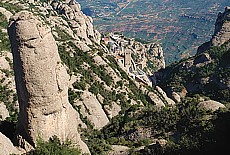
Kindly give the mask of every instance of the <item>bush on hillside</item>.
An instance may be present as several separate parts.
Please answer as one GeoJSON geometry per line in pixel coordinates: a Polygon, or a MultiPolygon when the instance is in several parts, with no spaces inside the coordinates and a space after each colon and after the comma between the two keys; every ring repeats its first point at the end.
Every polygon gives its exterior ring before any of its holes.
{"type": "Polygon", "coordinates": [[[30,155],[80,155],[81,153],[80,149],[71,147],[71,142],[63,143],[61,143],[59,139],[55,136],[54,136],[50,138],[49,141],[46,142],[41,139],[38,140],[38,145],[36,149],[28,154],[30,155]]]}

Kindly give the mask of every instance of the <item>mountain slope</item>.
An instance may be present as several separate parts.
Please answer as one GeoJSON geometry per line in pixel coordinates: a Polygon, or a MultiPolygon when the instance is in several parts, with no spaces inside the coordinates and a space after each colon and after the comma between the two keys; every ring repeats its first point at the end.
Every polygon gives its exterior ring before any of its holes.
{"type": "MultiPolygon", "coordinates": [[[[1,128],[4,128],[4,122],[10,123],[13,127],[17,121],[17,113],[18,109],[23,109],[21,102],[17,105],[17,99],[15,94],[16,90],[14,83],[14,76],[12,62],[12,56],[10,52],[9,43],[6,31],[7,23],[11,15],[22,10],[30,11],[40,20],[42,25],[47,25],[51,28],[51,32],[55,39],[60,57],[68,72],[70,79],[64,79],[69,81],[68,100],[80,116],[79,125],[80,130],[85,133],[89,132],[93,129],[100,129],[110,122],[111,118],[123,113],[133,105],[139,106],[154,105],[160,102],[164,106],[173,102],[166,95],[161,92],[152,89],[136,81],[129,76],[127,71],[117,62],[114,56],[109,53],[105,46],[101,44],[101,35],[93,27],[91,18],[83,14],[79,5],[75,0],[57,1],[29,1],[29,3],[25,0],[16,0],[12,1],[6,0],[0,2],[0,6],[3,8],[1,22],[1,53],[7,53],[2,55],[1,68],[1,96],[3,96],[1,104],[5,104],[10,114],[9,118],[1,123],[1,128]],[[3,83],[6,79],[12,81],[7,81],[7,85],[3,83]],[[4,93],[7,89],[7,94],[4,93]]],[[[161,55],[157,59],[163,62],[162,51],[159,46],[152,46],[148,45],[151,62],[156,58],[151,59],[151,55],[156,56],[161,55]]],[[[146,46],[135,41],[135,49],[146,51],[140,48],[146,46]]],[[[21,146],[28,151],[32,147],[23,142],[21,146]]],[[[21,30],[27,32],[26,35],[30,36],[29,32],[33,34],[30,28],[23,29],[24,25],[21,30]]],[[[13,139],[13,134],[8,130],[3,133],[13,139]]],[[[28,64],[28,71],[34,68],[28,64]]],[[[42,82],[34,83],[39,86],[42,82]]],[[[29,104],[32,110],[36,110],[29,104]]],[[[50,89],[43,88],[48,92],[50,89]]],[[[21,84],[16,85],[19,88],[21,84]]],[[[20,116],[20,122],[23,122],[20,116]]],[[[40,134],[35,131],[34,134],[40,134]]],[[[25,52],[29,51],[29,47],[25,52]]],[[[45,47],[50,45],[43,45],[45,47]]],[[[157,65],[153,67],[158,68],[157,65]]],[[[39,96],[41,94],[34,94],[39,96]]],[[[161,65],[158,61],[157,64],[161,65]]],[[[11,47],[14,47],[12,43],[11,47]]],[[[11,33],[9,33],[11,38],[11,33]]]]}
{"type": "Polygon", "coordinates": [[[230,65],[228,60],[230,55],[230,37],[229,33],[230,23],[229,16],[230,12],[229,7],[226,7],[225,12],[219,14],[215,26],[215,31],[211,41],[204,44],[199,47],[197,54],[193,57],[189,58],[185,60],[182,60],[178,63],[173,64],[164,70],[162,72],[162,78],[160,84],[171,96],[173,91],[180,94],[184,91],[187,92],[187,95],[202,94],[216,100],[230,102],[229,97],[230,81],[229,77],[230,69],[230,65]]]}
{"type": "MultiPolygon", "coordinates": [[[[92,154],[175,154],[213,153],[225,151],[229,142],[229,110],[228,105],[229,83],[229,42],[217,47],[213,47],[192,57],[174,64],[161,70],[151,78],[154,80],[161,76],[159,86],[149,87],[140,77],[150,77],[135,62],[145,60],[139,58],[147,58],[155,69],[164,68],[162,49],[158,44],[141,44],[123,36],[114,35],[107,38],[118,47],[114,52],[110,51],[110,45],[105,43],[106,36],[102,36],[94,29],[91,18],[83,14],[78,3],[73,0],[60,1],[44,0],[37,1],[33,0],[2,0],[0,6],[5,9],[0,9],[1,13],[1,43],[1,89],[0,93],[2,105],[4,104],[9,112],[10,117],[4,116],[0,124],[0,132],[12,139],[15,125],[17,121],[17,110],[23,106],[17,104],[16,91],[14,84],[14,75],[12,65],[12,56],[10,52],[9,42],[6,29],[9,17],[13,14],[22,10],[31,11],[42,24],[42,26],[49,26],[58,48],[59,55],[62,62],[58,65],[65,66],[70,78],[61,76],[68,84],[59,80],[50,82],[59,83],[56,89],[62,92],[63,85],[68,88],[68,96],[69,102],[75,110],[68,115],[79,113],[80,118],[76,124],[69,121],[68,125],[72,126],[80,125],[75,129],[81,134],[81,138],[87,145],[92,154]],[[166,94],[161,88],[167,90],[172,99],[168,98],[166,94]],[[207,96],[222,102],[221,103],[211,100],[207,96]],[[116,41],[121,44],[125,42],[125,46],[119,46],[116,41]],[[121,63],[123,59],[131,61],[121,63]],[[127,49],[122,53],[123,48],[127,49]],[[116,52],[121,53],[117,56],[116,52]]],[[[46,148],[43,144],[49,147],[60,144],[60,140],[51,136],[49,141],[44,143],[38,143],[37,149],[46,148]]],[[[36,86],[44,88],[44,92],[54,93],[42,85],[54,74],[42,81],[32,83],[36,86]]],[[[28,69],[22,72],[30,71],[32,76],[37,78],[33,71],[33,65],[28,65],[28,69]]],[[[39,94],[31,95],[44,98],[42,90],[39,94]]],[[[146,72],[151,74],[152,70],[147,66],[146,72]]],[[[45,68],[55,65],[50,61],[45,68]]],[[[46,73],[44,69],[44,77],[52,73],[46,73]]],[[[29,150],[27,143],[21,143],[25,146],[29,150]]],[[[51,111],[52,116],[52,109],[44,109],[44,111],[51,111]]],[[[32,29],[21,29],[27,32],[32,29]]],[[[67,95],[61,98],[67,100],[67,95]]],[[[26,47],[33,47],[28,43],[26,47]]],[[[46,43],[43,47],[50,47],[46,43]]],[[[25,49],[26,54],[31,53],[25,49]]],[[[224,22],[228,23],[228,17],[224,22]]],[[[37,39],[31,38],[32,42],[37,39]]],[[[52,60],[54,57],[47,57],[52,60]]],[[[33,106],[31,110],[36,110],[33,106]]],[[[50,105],[55,103],[51,101],[50,105]]]]}

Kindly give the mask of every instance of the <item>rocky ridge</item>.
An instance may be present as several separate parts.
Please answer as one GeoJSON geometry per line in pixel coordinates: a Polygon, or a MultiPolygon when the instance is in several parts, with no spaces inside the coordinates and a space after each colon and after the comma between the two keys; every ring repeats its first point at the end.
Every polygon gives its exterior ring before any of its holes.
{"type": "MultiPolygon", "coordinates": [[[[21,52],[23,63],[15,66],[15,70],[16,80],[24,86],[19,92],[26,94],[26,97],[19,93],[19,104],[28,106],[29,111],[22,110],[22,105],[20,109],[18,132],[21,146],[26,143],[23,138],[33,145],[37,132],[44,132],[43,138],[46,139],[55,134],[63,141],[65,141],[65,133],[70,133],[74,135],[73,142],[81,143],[81,139],[85,140],[90,148],[96,149],[90,145],[98,145],[104,144],[106,138],[113,134],[109,142],[118,141],[117,143],[127,145],[126,139],[137,142],[139,139],[146,143],[146,138],[161,138],[162,135],[170,135],[174,132],[168,132],[158,129],[159,125],[151,126],[151,130],[144,127],[149,127],[148,120],[150,124],[162,120],[163,126],[171,125],[172,122],[177,121],[178,117],[172,120],[169,119],[178,112],[184,113],[175,107],[172,108],[166,105],[174,105],[174,101],[179,102],[183,102],[183,98],[194,92],[198,92],[207,86],[207,90],[211,90],[209,84],[217,84],[218,88],[213,91],[221,92],[223,90],[228,93],[229,87],[228,70],[228,62],[225,58],[229,57],[226,44],[217,50],[221,56],[217,58],[212,50],[207,51],[187,60],[183,60],[171,68],[166,70],[174,75],[171,82],[165,80],[162,86],[174,100],[173,102],[158,85],[155,89],[147,87],[130,78],[117,64],[114,58],[106,53],[103,45],[95,43],[96,34],[93,38],[87,35],[87,28],[79,31],[85,33],[89,40],[85,39],[81,40],[77,34],[72,30],[70,21],[77,19],[70,17],[71,14],[77,15],[76,11],[73,13],[73,7],[80,8],[77,3],[69,1],[54,3],[52,0],[48,2],[35,1],[31,0],[27,3],[17,0],[11,1],[5,0],[0,2],[1,6],[8,8],[12,12],[7,5],[12,4],[19,6],[34,13],[35,17],[27,12],[21,12],[13,18],[11,28],[18,26],[19,33],[17,35],[20,42],[15,41],[12,47],[14,53],[21,52]],[[88,131],[94,132],[93,128],[100,129],[106,125],[109,121],[113,122],[101,130],[107,135],[94,135],[88,139],[79,136],[77,129],[80,123],[80,130],[84,133],[88,131]],[[185,76],[189,73],[200,73],[204,67],[206,72],[210,70],[205,67],[210,65],[216,68],[215,72],[220,69],[225,73],[219,72],[215,75],[224,75],[219,79],[211,74],[214,73],[204,72],[208,75],[197,76],[199,75],[193,75],[185,76]],[[55,119],[50,118],[57,118],[63,122],[67,119],[74,123],[60,128],[65,130],[63,131],[57,129],[58,133],[51,132],[56,129],[56,125],[64,125],[55,119]],[[103,144],[95,141],[94,136],[102,137],[103,144]],[[54,128],[44,131],[47,127],[47,124],[52,124],[54,128]],[[23,119],[31,121],[31,126],[27,127],[27,122],[23,122],[23,119]],[[24,104],[23,98],[28,100],[30,104],[24,104]],[[31,24],[33,29],[23,29],[31,24]],[[160,115],[156,112],[161,109],[167,110],[166,112],[162,110],[160,115]],[[18,72],[21,65],[26,69],[18,72]],[[44,75],[48,75],[45,80],[41,80],[44,75]],[[42,103],[42,108],[39,101],[47,101],[42,103]],[[34,21],[27,24],[22,22],[34,21]],[[158,110],[151,112],[151,108],[158,110]],[[67,10],[62,13],[63,7],[67,10]],[[66,92],[69,86],[68,97],[66,92]],[[47,54],[54,55],[50,58],[47,54]],[[66,75],[66,69],[70,76],[66,75]],[[12,24],[18,22],[23,24],[12,24]],[[60,59],[57,53],[57,49],[59,53],[60,59]],[[76,5],[69,8],[72,4],[76,5]],[[190,76],[192,79],[186,79],[190,76]],[[43,66],[42,62],[47,65],[43,66]],[[29,115],[29,119],[25,118],[29,115]],[[36,123],[39,127],[35,127],[36,123]],[[216,60],[221,60],[220,63],[216,60]],[[139,123],[140,126],[135,126],[139,123]],[[114,131],[119,131],[114,134],[114,131]],[[162,118],[164,115],[166,119],[162,118]],[[58,101],[57,107],[56,100],[58,101]]],[[[200,106],[212,111],[224,107],[221,103],[207,99],[207,101],[200,100],[200,106]]],[[[1,66],[6,68],[11,69],[11,57],[7,58],[10,51],[5,50],[0,53],[5,53],[2,58],[3,62],[1,66]]],[[[117,145],[113,145],[111,154],[125,152],[130,148],[117,145]]],[[[10,150],[15,151],[13,145],[4,135],[0,138],[8,145],[10,150]]],[[[8,107],[10,98],[4,98],[3,103],[8,107]]],[[[229,95],[224,94],[225,102],[228,99],[229,95]]],[[[4,71],[2,78],[6,77],[7,72],[4,71]]],[[[163,145],[167,143],[166,139],[162,139],[163,145]]],[[[9,36],[15,38],[16,33],[9,36]]],[[[170,77],[170,73],[162,76],[170,77]]],[[[160,54],[152,54],[157,57],[160,54]]],[[[183,117],[187,118],[187,112],[183,117]]],[[[83,27],[88,25],[83,23],[83,27]]],[[[196,110],[196,106],[191,108],[196,110]]],[[[28,147],[27,143],[24,148],[28,147]]],[[[107,148],[102,145],[103,149],[107,148]]]]}
{"type": "Polygon", "coordinates": [[[90,50],[90,48],[89,46],[94,44],[95,43],[100,44],[101,37],[100,33],[96,30],[94,28],[92,22],[93,24],[93,22],[92,18],[82,13],[80,4],[74,0],[68,0],[64,2],[61,2],[51,1],[51,5],[54,10],[58,12],[57,13],[64,16],[67,20],[68,24],[70,27],[70,33],[72,33],[72,37],[76,39],[77,41],[78,47],[84,51],[90,50]]]}
{"type": "MultiPolygon", "coordinates": [[[[73,142],[80,143],[83,151],[88,152],[87,148],[80,138],[77,129],[79,124],[84,125],[86,119],[92,123],[94,128],[99,129],[106,125],[111,118],[119,114],[127,103],[144,106],[147,102],[145,98],[149,91],[142,85],[129,78],[126,74],[117,64],[114,58],[104,53],[104,48],[100,43],[100,35],[93,27],[91,18],[84,15],[80,10],[79,4],[73,0],[69,0],[60,2],[54,1],[45,2],[35,1],[28,1],[30,2],[17,0],[12,1],[4,0],[0,4],[7,9],[3,12],[8,12],[6,16],[7,20],[9,12],[16,12],[21,9],[32,11],[35,16],[27,12],[21,12],[15,15],[11,20],[9,32],[12,43],[11,47],[14,54],[14,62],[20,109],[18,125],[17,129],[19,144],[26,149],[30,149],[29,144],[34,146],[38,133],[46,140],[53,135],[57,135],[63,142],[69,136],[74,135],[73,142]],[[19,10],[9,9],[7,5],[16,5],[19,10]],[[64,62],[70,77],[64,72],[66,71],[61,62],[64,62]],[[74,123],[63,124],[69,119],[74,123]],[[57,49],[60,55],[61,61],[57,53],[57,49]],[[69,106],[68,99],[72,105],[73,106],[69,106]],[[48,78],[43,79],[45,74],[48,78]],[[52,38],[51,32],[56,40],[52,38]],[[29,142],[25,143],[24,139],[29,142]],[[41,102],[43,106],[39,106],[41,102]],[[67,97],[68,86],[69,89],[67,97]]],[[[8,50],[4,51],[8,56],[3,55],[2,67],[9,71],[13,70],[9,67],[12,63],[12,56],[8,50]]],[[[154,92],[164,104],[170,104],[164,99],[165,95],[155,91],[154,92]]],[[[17,92],[14,85],[13,73],[11,77],[13,86],[7,85],[13,92],[17,92]]],[[[14,94],[8,96],[15,100],[14,94]]],[[[18,105],[14,103],[15,108],[18,109],[18,105]]],[[[154,49],[150,52],[154,55],[154,49]]],[[[9,112],[15,114],[15,110],[9,112]]],[[[2,78],[6,77],[4,72],[2,78]]],[[[4,104],[8,105],[5,100],[4,104]]],[[[156,102],[151,103],[156,105],[156,102]]]]}
{"type": "Polygon", "coordinates": [[[217,21],[216,19],[214,34],[211,40],[211,46],[219,46],[223,44],[228,41],[229,41],[230,37],[230,7],[226,7],[224,12],[223,13],[219,13],[218,16],[217,21]]]}

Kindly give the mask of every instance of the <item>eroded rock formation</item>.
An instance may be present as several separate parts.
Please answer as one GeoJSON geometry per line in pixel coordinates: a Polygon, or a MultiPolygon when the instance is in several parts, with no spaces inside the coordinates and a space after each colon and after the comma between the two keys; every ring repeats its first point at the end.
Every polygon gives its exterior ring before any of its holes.
{"type": "Polygon", "coordinates": [[[76,105],[81,107],[80,110],[84,117],[86,117],[94,124],[94,128],[96,129],[100,129],[105,126],[105,125],[109,123],[109,120],[106,115],[102,108],[101,104],[100,104],[96,98],[96,96],[89,92],[87,92],[85,91],[81,97],[82,97],[82,100],[79,100],[75,103],[76,105]]]}
{"type": "Polygon", "coordinates": [[[230,39],[230,7],[226,7],[224,12],[223,13],[219,13],[215,25],[214,35],[211,41],[211,44],[214,46],[219,46],[223,44],[230,39]]]}
{"type": "Polygon", "coordinates": [[[101,35],[97,30],[95,30],[92,23],[93,21],[91,17],[87,16],[81,11],[81,7],[79,3],[74,0],[67,0],[64,2],[59,2],[53,1],[52,4],[53,9],[57,11],[59,14],[64,15],[67,19],[71,28],[74,32],[76,34],[75,37],[80,37],[81,42],[85,43],[87,45],[92,45],[93,43],[94,42],[100,45],[101,35]]]}
{"type": "MultiPolygon", "coordinates": [[[[216,21],[215,26],[214,34],[210,41],[206,43],[205,43],[199,47],[197,53],[199,54],[207,50],[212,46],[220,46],[224,44],[225,43],[230,40],[230,7],[226,7],[224,12],[223,13],[219,13],[216,21]]],[[[230,45],[228,42],[228,47],[230,47],[230,45]]]]}
{"type": "Polygon", "coordinates": [[[226,108],[225,105],[224,105],[221,103],[216,101],[210,100],[206,101],[203,101],[198,104],[198,108],[199,107],[206,110],[215,111],[221,108],[226,108]]]}
{"type": "Polygon", "coordinates": [[[26,11],[22,11],[13,16],[9,24],[8,32],[10,37],[11,47],[13,54],[15,77],[20,109],[17,127],[17,131],[18,137],[21,137],[35,147],[38,136],[45,140],[46,140],[55,135],[62,141],[69,139],[80,146],[83,152],[89,152],[87,147],[80,138],[77,128],[80,121],[79,115],[68,102],[68,81],[69,77],[64,66],[63,65],[58,54],[58,49],[54,39],[51,33],[51,29],[43,24],[37,17],[33,16],[33,14],[26,11]]]}

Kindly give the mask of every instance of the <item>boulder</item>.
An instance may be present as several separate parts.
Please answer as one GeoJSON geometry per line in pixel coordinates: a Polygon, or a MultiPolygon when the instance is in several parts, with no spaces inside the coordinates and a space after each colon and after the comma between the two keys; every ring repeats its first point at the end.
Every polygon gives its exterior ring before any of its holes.
{"type": "Polygon", "coordinates": [[[9,118],[9,113],[4,103],[2,102],[0,102],[0,121],[4,121],[8,116],[9,118]]]}
{"type": "Polygon", "coordinates": [[[172,92],[172,99],[177,103],[181,102],[181,100],[180,95],[175,92],[172,92]]]}
{"type": "Polygon", "coordinates": [[[1,147],[0,152],[0,154],[3,155],[17,154],[21,154],[24,153],[20,151],[20,150],[13,146],[13,143],[9,140],[11,139],[9,139],[4,135],[0,132],[0,149],[1,147]]]}
{"type": "Polygon", "coordinates": [[[163,101],[161,100],[159,96],[152,92],[149,92],[148,95],[149,100],[155,105],[158,107],[165,107],[165,105],[163,101]]]}
{"type": "Polygon", "coordinates": [[[95,95],[90,92],[86,91],[84,91],[81,97],[81,99],[76,101],[75,104],[75,105],[80,106],[80,111],[82,115],[88,119],[94,124],[94,128],[96,129],[100,129],[105,126],[105,125],[109,123],[109,120],[106,115],[101,105],[97,99],[95,95]]]}
{"type": "Polygon", "coordinates": [[[46,140],[55,135],[63,142],[70,140],[75,144],[79,145],[83,152],[89,153],[88,146],[80,139],[80,135],[77,130],[80,119],[79,115],[68,102],[68,85],[69,77],[65,67],[64,67],[58,54],[58,49],[54,39],[51,33],[51,29],[43,23],[41,21],[38,17],[36,17],[31,13],[23,10],[12,17],[9,26],[8,31],[11,44],[11,48],[13,55],[14,70],[15,74],[16,85],[19,103],[19,111],[18,122],[16,132],[20,140],[20,145],[23,139],[33,146],[36,146],[36,142],[39,137],[46,140]]]}
{"type": "Polygon", "coordinates": [[[170,99],[162,89],[158,86],[156,86],[156,89],[162,96],[166,101],[168,104],[169,105],[173,105],[176,103],[171,99],[170,99]]]}
{"type": "Polygon", "coordinates": [[[108,155],[128,155],[129,153],[130,148],[126,146],[118,145],[112,145],[111,148],[112,150],[108,152],[108,155]]]}
{"type": "Polygon", "coordinates": [[[220,108],[227,108],[221,103],[216,101],[210,100],[206,101],[203,101],[198,104],[198,107],[202,108],[202,109],[214,111],[218,110],[220,108]]]}

